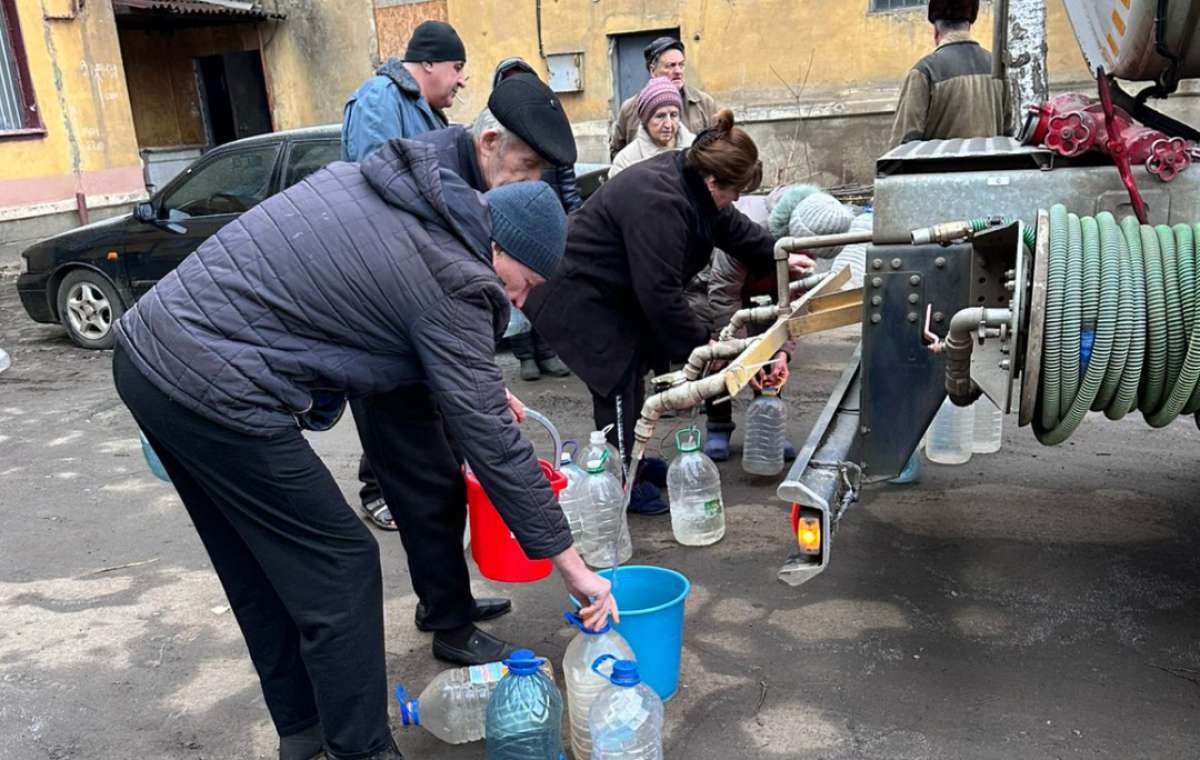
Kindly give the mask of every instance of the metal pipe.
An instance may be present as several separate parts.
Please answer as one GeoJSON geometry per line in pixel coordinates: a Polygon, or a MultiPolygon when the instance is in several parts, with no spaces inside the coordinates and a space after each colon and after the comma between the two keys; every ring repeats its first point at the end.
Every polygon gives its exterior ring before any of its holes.
{"type": "Polygon", "coordinates": [[[994,4],[993,19],[992,64],[992,78],[1003,81],[1007,79],[1006,65],[1007,55],[1006,44],[1008,17],[1008,0],[996,0],[994,4]]]}
{"type": "Polygon", "coordinates": [[[788,266],[788,254],[819,248],[836,247],[859,243],[868,243],[873,241],[873,232],[866,232],[852,232],[830,235],[821,235],[805,237],[784,237],[779,239],[774,246],[774,257],[776,264],[777,285],[776,314],[783,316],[790,312],[791,303],[790,270],[788,266]]]}
{"type": "MultiPolygon", "coordinates": [[[[635,426],[634,443],[631,453],[630,472],[636,472],[636,467],[643,457],[648,442],[653,438],[657,422],[665,411],[685,409],[695,406],[711,398],[718,398],[726,393],[725,375],[726,371],[722,371],[699,380],[689,381],[647,398],[644,403],[640,418],[635,426]]],[[[627,483],[627,491],[633,480],[632,476],[627,483]]]]}
{"type": "Polygon", "coordinates": [[[694,381],[700,378],[709,362],[722,359],[734,359],[753,343],[754,339],[723,339],[719,342],[702,345],[693,350],[683,370],[684,378],[688,381],[694,381]]]}
{"type": "Polygon", "coordinates": [[[766,324],[773,323],[779,316],[778,310],[775,305],[746,308],[734,313],[729,322],[722,330],[719,335],[719,340],[723,341],[731,339],[747,324],[766,324]]]}
{"type": "Polygon", "coordinates": [[[790,306],[790,292],[789,288],[790,272],[789,262],[790,250],[782,244],[791,238],[784,238],[777,242],[774,248],[774,256],[776,269],[777,285],[776,303],[774,310],[780,316],[784,315],[790,306]]]}
{"type": "Polygon", "coordinates": [[[952,317],[947,337],[944,341],[942,351],[946,356],[945,384],[946,394],[956,406],[968,406],[980,397],[982,391],[970,377],[971,357],[975,338],[981,328],[996,328],[1011,322],[1012,312],[1008,309],[973,307],[958,312],[952,317]]]}
{"type": "Polygon", "coordinates": [[[823,272],[808,275],[800,279],[791,281],[789,285],[790,295],[793,296],[806,291],[810,290],[818,285],[829,276],[832,272],[823,272]]]}

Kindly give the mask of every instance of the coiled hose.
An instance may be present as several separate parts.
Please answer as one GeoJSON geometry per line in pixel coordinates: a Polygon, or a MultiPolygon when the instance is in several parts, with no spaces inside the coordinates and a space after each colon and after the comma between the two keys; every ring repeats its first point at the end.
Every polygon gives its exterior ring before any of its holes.
{"type": "Polygon", "coordinates": [[[1042,369],[1038,413],[1034,415],[1033,428],[1040,443],[1053,446],[1068,439],[1089,411],[1101,411],[1114,421],[1138,409],[1152,427],[1164,427],[1180,415],[1200,411],[1200,329],[1196,329],[1198,304],[1196,246],[1200,225],[1141,225],[1132,216],[1118,223],[1110,212],[1081,218],[1060,205],[1051,208],[1042,369]]]}

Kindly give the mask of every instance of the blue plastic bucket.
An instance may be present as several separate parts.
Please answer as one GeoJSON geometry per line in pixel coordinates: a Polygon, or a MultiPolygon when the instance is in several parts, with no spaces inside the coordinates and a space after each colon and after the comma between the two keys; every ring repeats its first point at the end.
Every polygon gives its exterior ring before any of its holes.
{"type": "MultiPolygon", "coordinates": [[[[623,566],[618,568],[615,594],[621,620],[615,627],[633,649],[643,681],[652,687],[664,702],[672,698],[678,689],[684,622],[685,600],[690,590],[690,583],[686,577],[673,570],[650,566],[623,566]]],[[[611,580],[612,569],[605,569],[597,573],[611,580]]]]}

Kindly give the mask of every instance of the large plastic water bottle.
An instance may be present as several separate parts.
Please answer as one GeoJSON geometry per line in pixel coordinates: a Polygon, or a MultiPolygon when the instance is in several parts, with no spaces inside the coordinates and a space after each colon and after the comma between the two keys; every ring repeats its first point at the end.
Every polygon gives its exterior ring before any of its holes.
{"type": "Polygon", "coordinates": [[[561,729],[563,705],[561,696],[556,685],[539,670],[544,660],[536,657],[531,650],[518,650],[504,662],[509,671],[493,692],[487,709],[486,732],[487,760],[560,760],[563,751],[561,729]]]}
{"type": "Polygon", "coordinates": [[[941,464],[962,464],[969,461],[972,455],[974,426],[974,410],[969,407],[961,407],[954,405],[948,397],[935,417],[929,429],[925,455],[933,462],[941,464]]]}
{"type": "Polygon", "coordinates": [[[586,476],[583,481],[583,487],[588,499],[583,517],[583,539],[580,554],[589,565],[599,568],[608,567],[628,561],[632,555],[632,544],[629,532],[624,494],[620,481],[607,468],[605,462],[596,457],[585,462],[586,476]],[[614,563],[614,550],[617,554],[614,563]]]}
{"type": "MultiPolygon", "coordinates": [[[[402,686],[397,686],[396,695],[400,708],[401,724],[406,727],[422,727],[444,742],[457,744],[484,739],[488,704],[493,693],[509,669],[501,661],[480,665],[453,669],[442,672],[423,690],[418,698],[410,698],[402,686]]],[[[548,661],[543,661],[541,672],[553,682],[553,671],[548,661]]]]}
{"type": "MultiPolygon", "coordinates": [[[[592,760],[661,760],[663,756],[662,738],[663,708],[661,700],[655,692],[641,681],[635,661],[619,660],[613,663],[611,676],[607,677],[611,685],[604,687],[591,707],[589,717],[592,736],[592,760]]],[[[606,659],[614,659],[609,655],[604,655],[594,663],[593,668],[599,674],[599,667],[606,659]]]]}
{"type": "Polygon", "coordinates": [[[558,497],[559,504],[568,522],[573,540],[577,548],[582,545],[583,537],[583,519],[584,513],[587,508],[588,498],[583,483],[587,473],[573,461],[570,453],[564,450],[561,457],[559,470],[567,479],[568,484],[558,497]]]}
{"type": "Polygon", "coordinates": [[[761,393],[749,406],[746,412],[745,433],[743,452],[743,469],[749,473],[759,475],[775,475],[782,471],[784,464],[784,449],[786,442],[787,408],[777,388],[764,388],[761,393]]]}
{"type": "Polygon", "coordinates": [[[972,451],[976,454],[985,454],[994,453],[1000,450],[1002,445],[1004,414],[987,396],[982,396],[971,407],[974,416],[973,429],[973,440],[972,451]]]}
{"type": "Polygon", "coordinates": [[[570,613],[563,613],[568,622],[577,627],[580,631],[568,645],[563,661],[564,681],[566,685],[571,742],[574,758],[591,758],[592,747],[589,716],[590,708],[598,695],[608,683],[608,679],[592,670],[592,664],[603,655],[608,654],[621,659],[633,659],[634,655],[632,649],[622,636],[608,622],[600,630],[593,630],[585,627],[578,615],[570,613]]]}
{"type": "Polygon", "coordinates": [[[713,461],[701,451],[700,433],[695,427],[676,432],[676,442],[679,453],[669,466],[667,476],[672,530],[676,540],[684,546],[705,546],[719,541],[725,534],[725,521],[719,471],[713,461]]]}

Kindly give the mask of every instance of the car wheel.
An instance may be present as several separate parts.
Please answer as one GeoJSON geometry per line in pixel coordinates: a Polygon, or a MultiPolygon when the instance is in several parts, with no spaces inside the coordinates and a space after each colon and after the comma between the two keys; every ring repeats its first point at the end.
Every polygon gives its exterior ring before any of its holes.
{"type": "Polygon", "coordinates": [[[114,326],[125,310],[124,304],[112,284],[103,274],[87,269],[76,269],[69,272],[60,283],[57,293],[57,302],[60,319],[72,341],[83,348],[92,349],[110,349],[114,342],[114,326]]]}

